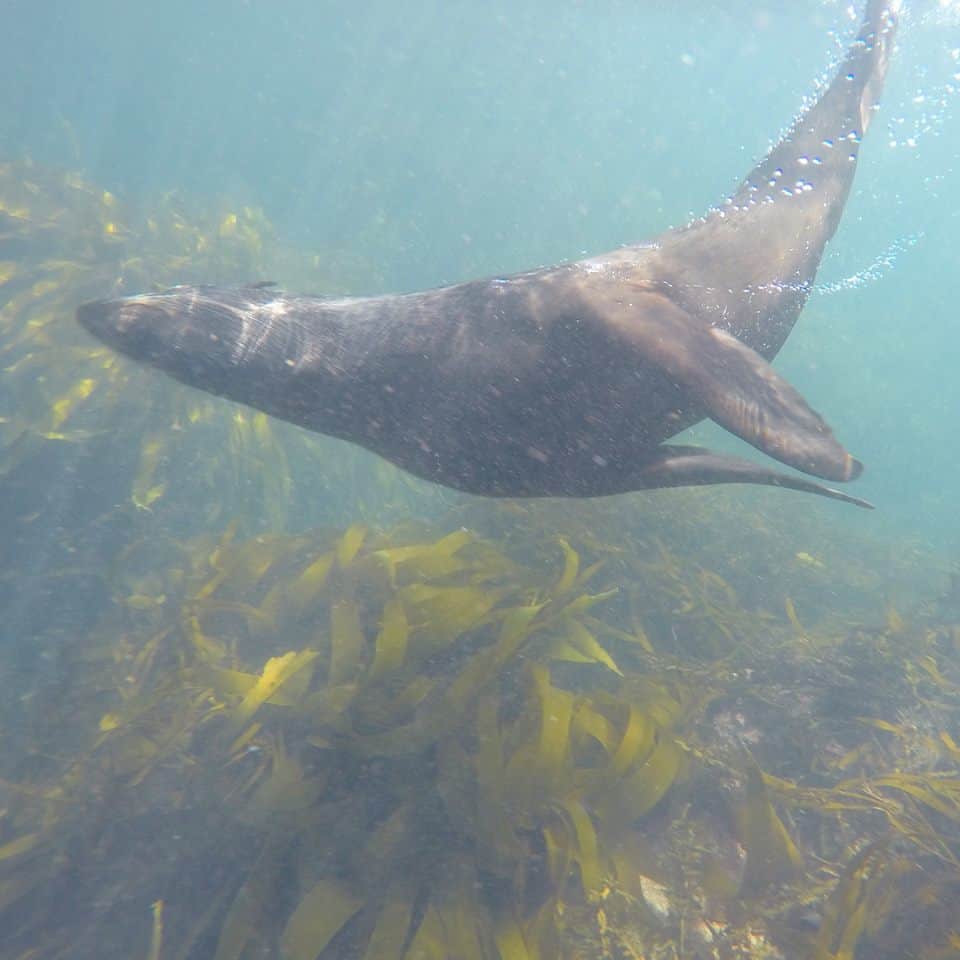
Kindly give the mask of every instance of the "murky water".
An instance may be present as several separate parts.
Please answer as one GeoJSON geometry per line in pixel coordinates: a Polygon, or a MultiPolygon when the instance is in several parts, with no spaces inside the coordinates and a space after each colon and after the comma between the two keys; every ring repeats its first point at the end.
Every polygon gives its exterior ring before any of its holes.
{"type": "MultiPolygon", "coordinates": [[[[486,501],[425,484],[365,452],[172,383],[98,346],[72,319],[80,301],[181,283],[275,281],[291,289],[341,295],[404,291],[569,260],[642,240],[702,212],[732,190],[840,58],[860,13],[839,2],[427,4],[171,3],[147,11],[109,2],[31,4],[7,0],[0,77],[0,754],[0,957],[516,960],[555,957],[947,958],[960,955],[951,905],[960,893],[960,621],[956,347],[960,6],[908,0],[880,114],[864,145],[853,194],[808,306],[776,363],[867,467],[851,491],[876,502],[873,513],[779,489],[727,488],[639,493],[595,501],[486,501]]],[[[749,449],[707,424],[693,434],[718,449],[749,449]]]]}

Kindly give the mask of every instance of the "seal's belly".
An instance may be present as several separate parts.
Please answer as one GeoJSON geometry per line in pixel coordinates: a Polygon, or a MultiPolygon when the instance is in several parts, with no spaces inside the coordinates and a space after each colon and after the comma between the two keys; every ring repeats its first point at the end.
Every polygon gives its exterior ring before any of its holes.
{"type": "Polygon", "coordinates": [[[658,444],[700,418],[694,403],[659,371],[615,364],[567,378],[555,363],[543,363],[538,374],[528,371],[524,378],[449,381],[429,384],[422,403],[397,405],[392,411],[388,408],[361,432],[344,435],[420,477],[460,489],[492,496],[596,496],[623,490],[622,481],[658,444]]]}

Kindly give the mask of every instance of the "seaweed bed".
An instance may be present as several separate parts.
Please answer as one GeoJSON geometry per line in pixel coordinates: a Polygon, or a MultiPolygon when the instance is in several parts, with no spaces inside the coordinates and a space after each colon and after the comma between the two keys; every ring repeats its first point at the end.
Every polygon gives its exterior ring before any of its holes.
{"type": "Polygon", "coordinates": [[[330,291],[380,279],[362,259],[282,250],[259,211],[162,198],[151,211],[133,211],[83,178],[20,161],[0,165],[0,602],[3,606],[0,717],[0,958],[27,958],[533,960],[552,958],[960,958],[960,929],[950,905],[960,901],[960,576],[920,546],[838,534],[833,505],[771,491],[677,491],[577,505],[478,501],[427,488],[371,457],[136,371],[75,329],[73,307],[84,298],[191,280],[238,282],[274,275],[330,291]]]}

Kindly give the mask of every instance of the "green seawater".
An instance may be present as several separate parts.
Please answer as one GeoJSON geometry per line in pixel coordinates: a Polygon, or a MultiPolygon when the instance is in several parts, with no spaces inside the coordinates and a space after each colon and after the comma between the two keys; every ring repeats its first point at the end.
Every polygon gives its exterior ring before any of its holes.
{"type": "MultiPolygon", "coordinates": [[[[787,126],[845,50],[860,13],[845,2],[499,2],[346,3],[243,0],[156,4],[6,0],[0,12],[0,959],[72,957],[508,960],[555,957],[707,957],[734,950],[815,960],[958,956],[952,911],[960,886],[960,551],[956,233],[960,225],[960,2],[907,0],[880,111],[862,151],[854,190],[807,307],[776,364],[867,468],[851,491],[876,503],[872,513],[786,491],[744,487],[642,493],[592,502],[490,502],[423,484],[363,451],[188,390],[98,348],[72,320],[79,301],[180,283],[276,281],[290,289],[332,295],[406,291],[561,262],[651,238],[720,202],[787,126]]],[[[707,423],[690,432],[698,443],[758,455],[707,423]]]]}

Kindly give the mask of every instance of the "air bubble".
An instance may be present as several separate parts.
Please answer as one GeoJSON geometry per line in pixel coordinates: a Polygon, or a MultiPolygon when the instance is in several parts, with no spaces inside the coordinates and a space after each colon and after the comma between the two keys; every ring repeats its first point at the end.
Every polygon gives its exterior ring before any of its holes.
{"type": "Polygon", "coordinates": [[[829,283],[815,285],[813,295],[831,295],[843,291],[859,288],[869,283],[877,281],[894,269],[899,256],[919,242],[923,237],[923,233],[916,233],[895,240],[884,250],[865,268],[843,279],[829,283]]]}

